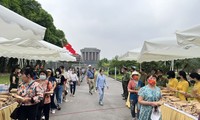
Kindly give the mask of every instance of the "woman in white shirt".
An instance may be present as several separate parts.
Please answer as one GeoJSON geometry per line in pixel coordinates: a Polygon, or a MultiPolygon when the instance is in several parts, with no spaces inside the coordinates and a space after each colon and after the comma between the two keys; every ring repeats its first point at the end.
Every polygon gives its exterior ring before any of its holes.
{"type": "Polygon", "coordinates": [[[75,95],[76,86],[78,79],[78,77],[74,69],[72,70],[72,74],[70,74],[70,82],[69,80],[70,84],[70,89],[71,95],[69,95],[74,97],[75,95]]]}

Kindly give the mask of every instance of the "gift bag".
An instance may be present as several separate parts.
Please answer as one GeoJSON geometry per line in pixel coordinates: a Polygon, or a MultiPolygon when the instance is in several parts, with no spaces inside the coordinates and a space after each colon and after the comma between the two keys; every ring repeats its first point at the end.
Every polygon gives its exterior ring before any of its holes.
{"type": "Polygon", "coordinates": [[[151,120],[160,120],[161,116],[161,112],[160,107],[153,107],[151,115],[151,120]]]}

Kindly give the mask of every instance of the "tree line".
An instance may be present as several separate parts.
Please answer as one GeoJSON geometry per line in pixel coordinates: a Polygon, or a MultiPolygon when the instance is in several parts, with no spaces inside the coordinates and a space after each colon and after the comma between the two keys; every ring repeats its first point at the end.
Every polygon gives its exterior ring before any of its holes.
{"type": "MultiPolygon", "coordinates": [[[[145,62],[141,63],[141,64],[136,61],[120,61],[118,60],[118,56],[117,56],[111,60],[109,60],[105,58],[99,61],[98,63],[98,67],[101,68],[106,69],[107,71],[108,67],[112,74],[113,73],[114,73],[115,66],[117,69],[117,73],[120,73],[120,69],[124,66],[131,68],[129,67],[133,66],[137,66],[136,67],[139,71],[140,67],[146,72],[149,73],[154,69],[158,69],[163,70],[164,73],[168,72],[170,69],[171,65],[171,61],[162,61],[154,62],[156,61],[149,62],[145,62]]],[[[177,72],[180,70],[183,70],[187,72],[188,73],[196,71],[199,69],[200,69],[200,58],[194,58],[192,59],[175,60],[174,63],[174,71],[177,72]]]]}

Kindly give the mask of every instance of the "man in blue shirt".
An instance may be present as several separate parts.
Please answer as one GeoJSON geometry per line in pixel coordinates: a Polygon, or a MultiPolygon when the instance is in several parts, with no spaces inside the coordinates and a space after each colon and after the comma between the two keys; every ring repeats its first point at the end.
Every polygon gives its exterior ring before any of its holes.
{"type": "Polygon", "coordinates": [[[99,105],[103,106],[103,104],[104,90],[105,86],[107,86],[108,89],[108,85],[107,84],[105,75],[103,75],[103,70],[100,69],[99,73],[100,73],[97,78],[96,83],[96,89],[98,90],[99,94],[99,105]]]}
{"type": "Polygon", "coordinates": [[[89,93],[92,95],[93,94],[92,91],[94,88],[94,71],[92,70],[92,66],[90,65],[88,66],[87,77],[87,82],[89,86],[89,93]]]}

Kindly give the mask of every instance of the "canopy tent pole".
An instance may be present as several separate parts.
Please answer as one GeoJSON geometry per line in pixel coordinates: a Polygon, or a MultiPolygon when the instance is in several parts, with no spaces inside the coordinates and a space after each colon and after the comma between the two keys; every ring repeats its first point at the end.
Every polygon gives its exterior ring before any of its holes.
{"type": "Polygon", "coordinates": [[[174,60],[172,60],[171,63],[170,70],[174,71],[174,60]]]}
{"type": "Polygon", "coordinates": [[[142,63],[138,63],[140,64],[140,72],[142,68],[142,63]]]}

